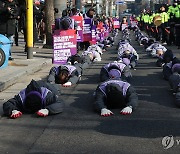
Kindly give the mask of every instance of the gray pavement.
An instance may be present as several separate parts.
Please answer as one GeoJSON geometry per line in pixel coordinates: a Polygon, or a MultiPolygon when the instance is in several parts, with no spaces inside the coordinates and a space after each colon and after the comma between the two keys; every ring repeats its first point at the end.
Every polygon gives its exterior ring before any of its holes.
{"type": "MultiPolygon", "coordinates": [[[[162,69],[155,66],[156,59],[149,58],[138,44],[134,41],[131,42],[140,55],[139,63],[136,70],[132,70],[133,76],[131,84],[135,87],[139,97],[139,107],[129,116],[120,115],[118,109],[113,110],[114,115],[110,117],[102,117],[93,111],[93,99],[92,95],[99,82],[99,73],[102,66],[116,58],[117,54],[115,47],[109,48],[107,52],[102,55],[102,62],[93,64],[89,69],[85,70],[81,80],[78,85],[68,88],[62,88],[62,97],[66,103],[66,107],[63,113],[53,116],[49,116],[45,118],[38,118],[33,115],[22,115],[22,117],[18,119],[10,119],[2,115],[0,119],[0,153],[21,154],[27,153],[32,154],[101,154],[111,153],[114,154],[124,153],[141,154],[156,154],[167,153],[178,154],[180,150],[180,145],[177,144],[180,139],[180,110],[174,105],[174,101],[172,93],[169,89],[168,83],[162,79],[161,73],[162,69]],[[161,142],[162,142],[163,137],[171,135],[174,137],[174,145],[168,149],[164,149],[161,142]]],[[[51,65],[48,65],[37,72],[29,74],[24,77],[19,77],[19,80],[12,86],[0,93],[0,99],[1,115],[2,113],[2,104],[27,85],[31,79],[45,79],[51,65]]],[[[179,52],[176,47],[171,47],[178,57],[180,57],[179,52]]],[[[38,53],[42,51],[37,48],[38,53]]]]}
{"type": "Polygon", "coordinates": [[[34,50],[33,59],[27,59],[27,55],[28,54],[24,53],[24,42],[19,42],[19,46],[12,46],[12,56],[14,59],[13,61],[9,61],[7,67],[0,69],[0,91],[4,90],[8,87],[16,83],[19,78],[25,76],[23,75],[28,75],[32,73],[34,73],[47,66],[52,64],[52,56],[53,50],[51,49],[44,49],[42,43],[36,43],[36,44],[33,50],[34,50]]]}

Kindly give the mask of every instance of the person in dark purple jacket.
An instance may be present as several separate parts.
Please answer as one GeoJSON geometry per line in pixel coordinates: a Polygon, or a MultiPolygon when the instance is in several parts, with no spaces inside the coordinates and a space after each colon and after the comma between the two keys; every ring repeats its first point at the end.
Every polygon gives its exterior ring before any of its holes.
{"type": "Polygon", "coordinates": [[[82,68],[81,68],[77,65],[71,66],[73,65],[59,65],[61,66],[53,67],[52,67],[49,73],[47,80],[47,82],[51,83],[62,84],[62,86],[67,87],[73,86],[72,85],[77,83],[80,79],[82,72],[82,68]]]}
{"type": "Polygon", "coordinates": [[[165,80],[169,80],[169,78],[173,73],[178,72],[180,73],[180,60],[176,58],[174,59],[168,63],[167,63],[163,65],[163,69],[162,74],[163,72],[163,77],[165,80]]]}
{"type": "Polygon", "coordinates": [[[111,78],[118,78],[123,80],[127,80],[128,81],[132,76],[131,72],[128,66],[127,66],[121,61],[122,62],[118,61],[114,61],[114,62],[106,64],[106,65],[101,68],[100,75],[100,81],[102,82],[107,80],[111,78]]]}
{"type": "Polygon", "coordinates": [[[5,115],[10,117],[12,118],[16,118],[20,117],[23,113],[36,113],[38,116],[43,117],[54,114],[57,114],[62,112],[64,108],[64,103],[60,96],[60,91],[59,86],[54,85],[41,80],[39,81],[32,80],[28,86],[24,89],[22,90],[16,95],[3,104],[3,110],[5,115]]]}
{"type": "Polygon", "coordinates": [[[123,115],[130,114],[131,114],[133,110],[137,107],[138,101],[138,97],[136,92],[132,86],[127,82],[126,82],[119,80],[114,79],[110,79],[102,83],[98,86],[96,90],[95,95],[94,107],[97,112],[100,112],[101,116],[108,116],[113,115],[113,111],[112,113],[109,109],[117,108],[121,108],[120,114],[125,114],[123,115]]]}

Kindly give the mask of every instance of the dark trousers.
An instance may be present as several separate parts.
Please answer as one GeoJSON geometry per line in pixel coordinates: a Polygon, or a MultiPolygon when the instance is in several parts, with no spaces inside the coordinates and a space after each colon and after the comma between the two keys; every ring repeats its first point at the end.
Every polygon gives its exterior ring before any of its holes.
{"type": "Polygon", "coordinates": [[[174,38],[175,30],[175,24],[171,23],[170,24],[170,32],[169,41],[169,45],[173,44],[171,43],[175,44],[175,36],[174,38]]]}
{"type": "Polygon", "coordinates": [[[175,27],[175,44],[178,46],[180,46],[180,38],[179,40],[180,36],[180,24],[176,24],[175,27]]]}

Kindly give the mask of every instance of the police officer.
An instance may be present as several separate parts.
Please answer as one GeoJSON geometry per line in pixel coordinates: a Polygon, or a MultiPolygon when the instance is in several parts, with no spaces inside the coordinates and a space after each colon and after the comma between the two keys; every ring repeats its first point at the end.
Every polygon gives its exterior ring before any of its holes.
{"type": "Polygon", "coordinates": [[[180,34],[180,3],[179,5],[180,2],[178,2],[178,4],[175,8],[175,22],[176,20],[175,27],[175,32],[176,36],[175,34],[175,40],[176,44],[178,47],[179,49],[180,47],[180,40],[179,42],[180,34]]]}
{"type": "Polygon", "coordinates": [[[163,44],[167,44],[168,40],[167,41],[166,28],[168,25],[169,16],[167,12],[166,11],[165,7],[163,5],[160,9],[160,13],[162,24],[161,23],[160,28],[161,32],[160,30],[162,36],[162,40],[161,40],[163,44]]]}
{"type": "Polygon", "coordinates": [[[176,23],[175,18],[175,9],[177,5],[177,3],[173,3],[175,4],[169,6],[168,9],[169,18],[170,30],[170,34],[169,38],[168,45],[171,45],[173,43],[174,45],[175,41],[174,33],[175,25],[175,21],[176,23]]]}
{"type": "Polygon", "coordinates": [[[148,9],[145,13],[143,20],[144,18],[144,28],[147,34],[148,34],[148,26],[149,22],[148,24],[149,20],[149,11],[148,9]]]}

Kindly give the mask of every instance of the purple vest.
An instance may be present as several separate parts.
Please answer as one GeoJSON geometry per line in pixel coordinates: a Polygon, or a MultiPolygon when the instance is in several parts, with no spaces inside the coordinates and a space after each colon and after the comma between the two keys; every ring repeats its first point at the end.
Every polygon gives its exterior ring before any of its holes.
{"type": "Polygon", "coordinates": [[[105,64],[104,68],[108,73],[108,68],[115,66],[122,72],[126,65],[122,63],[110,63],[106,65],[105,64]]]}
{"type": "Polygon", "coordinates": [[[34,94],[39,95],[42,100],[42,107],[45,107],[46,103],[45,105],[46,102],[45,101],[46,95],[47,97],[48,92],[52,92],[50,90],[44,87],[41,87],[41,95],[40,93],[36,91],[32,91],[28,94],[27,95],[25,94],[26,88],[20,91],[21,92],[17,95],[19,95],[23,105],[26,98],[29,94],[34,94]]]}
{"type": "Polygon", "coordinates": [[[173,65],[172,68],[172,72],[180,72],[180,63],[177,63],[173,65]]]}
{"type": "Polygon", "coordinates": [[[64,67],[68,70],[69,74],[67,75],[71,75],[74,70],[76,70],[76,67],[71,65],[63,65],[63,67],[64,67]]]}
{"type": "Polygon", "coordinates": [[[111,80],[107,81],[103,83],[99,86],[99,88],[104,94],[106,97],[106,86],[109,84],[114,83],[120,87],[121,89],[122,87],[123,95],[124,96],[126,96],[126,93],[130,85],[129,83],[118,80],[111,80]]]}
{"type": "MultiPolygon", "coordinates": [[[[66,69],[69,73],[68,75],[70,76],[73,71],[76,70],[76,67],[71,65],[62,65],[61,67],[62,69],[66,69]]],[[[57,66],[56,69],[56,75],[60,74],[59,73],[59,66],[57,66]]]]}

